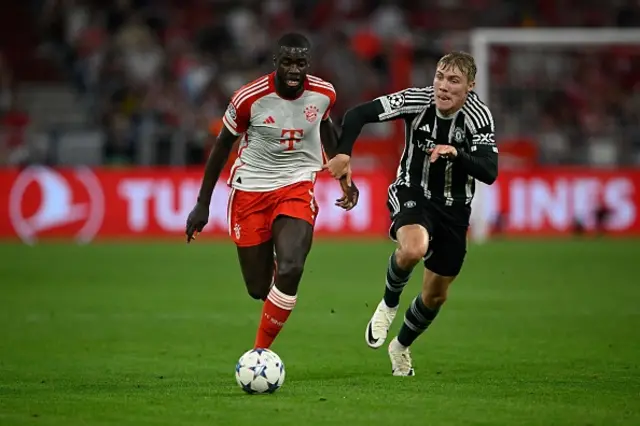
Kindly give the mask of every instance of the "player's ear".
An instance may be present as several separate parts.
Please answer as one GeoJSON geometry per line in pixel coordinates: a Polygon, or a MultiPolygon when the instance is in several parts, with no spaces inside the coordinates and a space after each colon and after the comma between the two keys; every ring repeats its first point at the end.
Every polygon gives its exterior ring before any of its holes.
{"type": "Polygon", "coordinates": [[[277,55],[274,54],[273,57],[273,65],[277,67],[277,55]]]}
{"type": "Polygon", "coordinates": [[[471,81],[468,85],[467,91],[468,93],[472,91],[475,87],[475,81],[471,81]]]}

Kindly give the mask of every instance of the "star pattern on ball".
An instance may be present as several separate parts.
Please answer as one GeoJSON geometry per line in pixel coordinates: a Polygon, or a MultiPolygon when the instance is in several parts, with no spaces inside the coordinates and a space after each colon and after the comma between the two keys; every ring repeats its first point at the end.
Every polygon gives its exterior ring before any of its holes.
{"type": "Polygon", "coordinates": [[[248,384],[242,384],[242,389],[249,394],[255,394],[256,392],[251,387],[251,383],[246,383],[248,384]]]}
{"type": "Polygon", "coordinates": [[[250,367],[248,368],[253,371],[254,377],[254,379],[261,376],[266,378],[266,365],[258,364],[258,365],[250,367]]]}
{"type": "Polygon", "coordinates": [[[279,389],[280,386],[277,381],[276,383],[268,383],[268,388],[266,392],[268,393],[272,393],[279,389]]]}

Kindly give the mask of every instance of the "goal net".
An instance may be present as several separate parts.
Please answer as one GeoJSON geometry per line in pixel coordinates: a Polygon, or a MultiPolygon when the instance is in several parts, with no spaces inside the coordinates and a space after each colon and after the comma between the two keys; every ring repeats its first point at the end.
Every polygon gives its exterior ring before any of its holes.
{"type": "MultiPolygon", "coordinates": [[[[477,63],[476,91],[492,110],[497,126],[498,144],[524,139],[532,142],[537,151],[536,157],[548,165],[585,164],[614,166],[626,160],[633,161],[633,128],[637,129],[640,94],[640,30],[607,28],[571,29],[527,29],[477,29],[470,32],[470,49],[477,63]]],[[[495,206],[490,205],[489,188],[478,182],[471,222],[470,237],[477,244],[489,238],[496,215],[495,206]]],[[[508,162],[501,162],[501,166],[508,167],[508,162]]]]}

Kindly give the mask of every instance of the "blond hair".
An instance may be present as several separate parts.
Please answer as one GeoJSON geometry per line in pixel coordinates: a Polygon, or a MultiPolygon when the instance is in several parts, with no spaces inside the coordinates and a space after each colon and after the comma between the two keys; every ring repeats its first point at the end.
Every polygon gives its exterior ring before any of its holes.
{"type": "Polygon", "coordinates": [[[474,57],[466,52],[458,51],[454,51],[443,56],[438,62],[437,66],[446,69],[456,68],[462,72],[467,78],[468,82],[476,81],[475,80],[477,69],[474,57]]]}

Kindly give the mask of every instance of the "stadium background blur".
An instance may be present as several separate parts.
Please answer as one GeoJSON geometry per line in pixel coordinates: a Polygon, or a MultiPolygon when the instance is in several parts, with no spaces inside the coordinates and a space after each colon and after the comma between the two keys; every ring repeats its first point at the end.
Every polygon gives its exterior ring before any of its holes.
{"type": "MultiPolygon", "coordinates": [[[[586,2],[569,0],[525,2],[497,0],[387,1],[318,1],[296,0],[235,1],[213,0],[169,1],[122,0],[116,1],[36,0],[7,3],[0,27],[3,41],[0,71],[0,107],[3,129],[1,164],[45,163],[50,164],[201,164],[205,156],[204,135],[220,125],[218,121],[232,92],[243,84],[271,70],[272,41],[285,30],[299,30],[310,36],[314,46],[313,72],[333,83],[339,95],[332,117],[338,122],[347,108],[378,95],[412,85],[429,85],[437,58],[451,49],[469,50],[468,30],[474,27],[632,27],[640,25],[640,13],[636,1],[586,2]],[[80,134],[86,139],[83,151],[53,148],[80,134]]],[[[499,126],[499,144],[508,150],[510,141],[529,145],[531,160],[539,164],[632,165],[640,164],[640,46],[575,48],[560,55],[534,47],[529,49],[495,48],[491,57],[491,106],[499,126]]],[[[395,134],[389,125],[369,126],[364,132],[375,139],[386,139],[395,134]]]]}
{"type": "MultiPolygon", "coordinates": [[[[385,201],[403,144],[399,125],[369,125],[356,145],[355,178],[362,193],[358,207],[347,214],[332,205],[341,192],[334,181],[321,174],[314,192],[321,208],[316,241],[306,267],[296,309],[274,347],[287,365],[286,385],[273,397],[244,400],[233,379],[233,364],[253,341],[260,305],[245,294],[226,218],[228,187],[220,181],[214,194],[209,224],[194,245],[184,245],[184,222],[196,198],[207,152],[206,135],[221,128],[219,119],[233,90],[271,69],[271,42],[288,29],[305,32],[314,43],[314,73],[334,83],[339,97],[332,114],[336,123],[349,106],[412,85],[429,85],[437,59],[451,49],[471,50],[470,35],[474,28],[632,28],[640,25],[640,2],[619,0],[417,0],[413,1],[321,0],[119,0],[107,1],[17,0],[3,3],[0,15],[0,403],[0,424],[235,425],[363,425],[411,424],[418,417],[434,425],[640,425],[640,329],[638,271],[640,219],[640,38],[632,45],[490,46],[489,89],[501,155],[499,181],[483,190],[479,211],[493,237],[484,245],[471,244],[463,272],[451,290],[445,310],[412,349],[418,380],[398,381],[390,376],[386,351],[371,352],[362,341],[363,328],[382,294],[385,267],[393,245],[386,237],[389,224],[385,201]]],[[[413,274],[410,295],[420,287],[421,273],[413,274]]]]}

